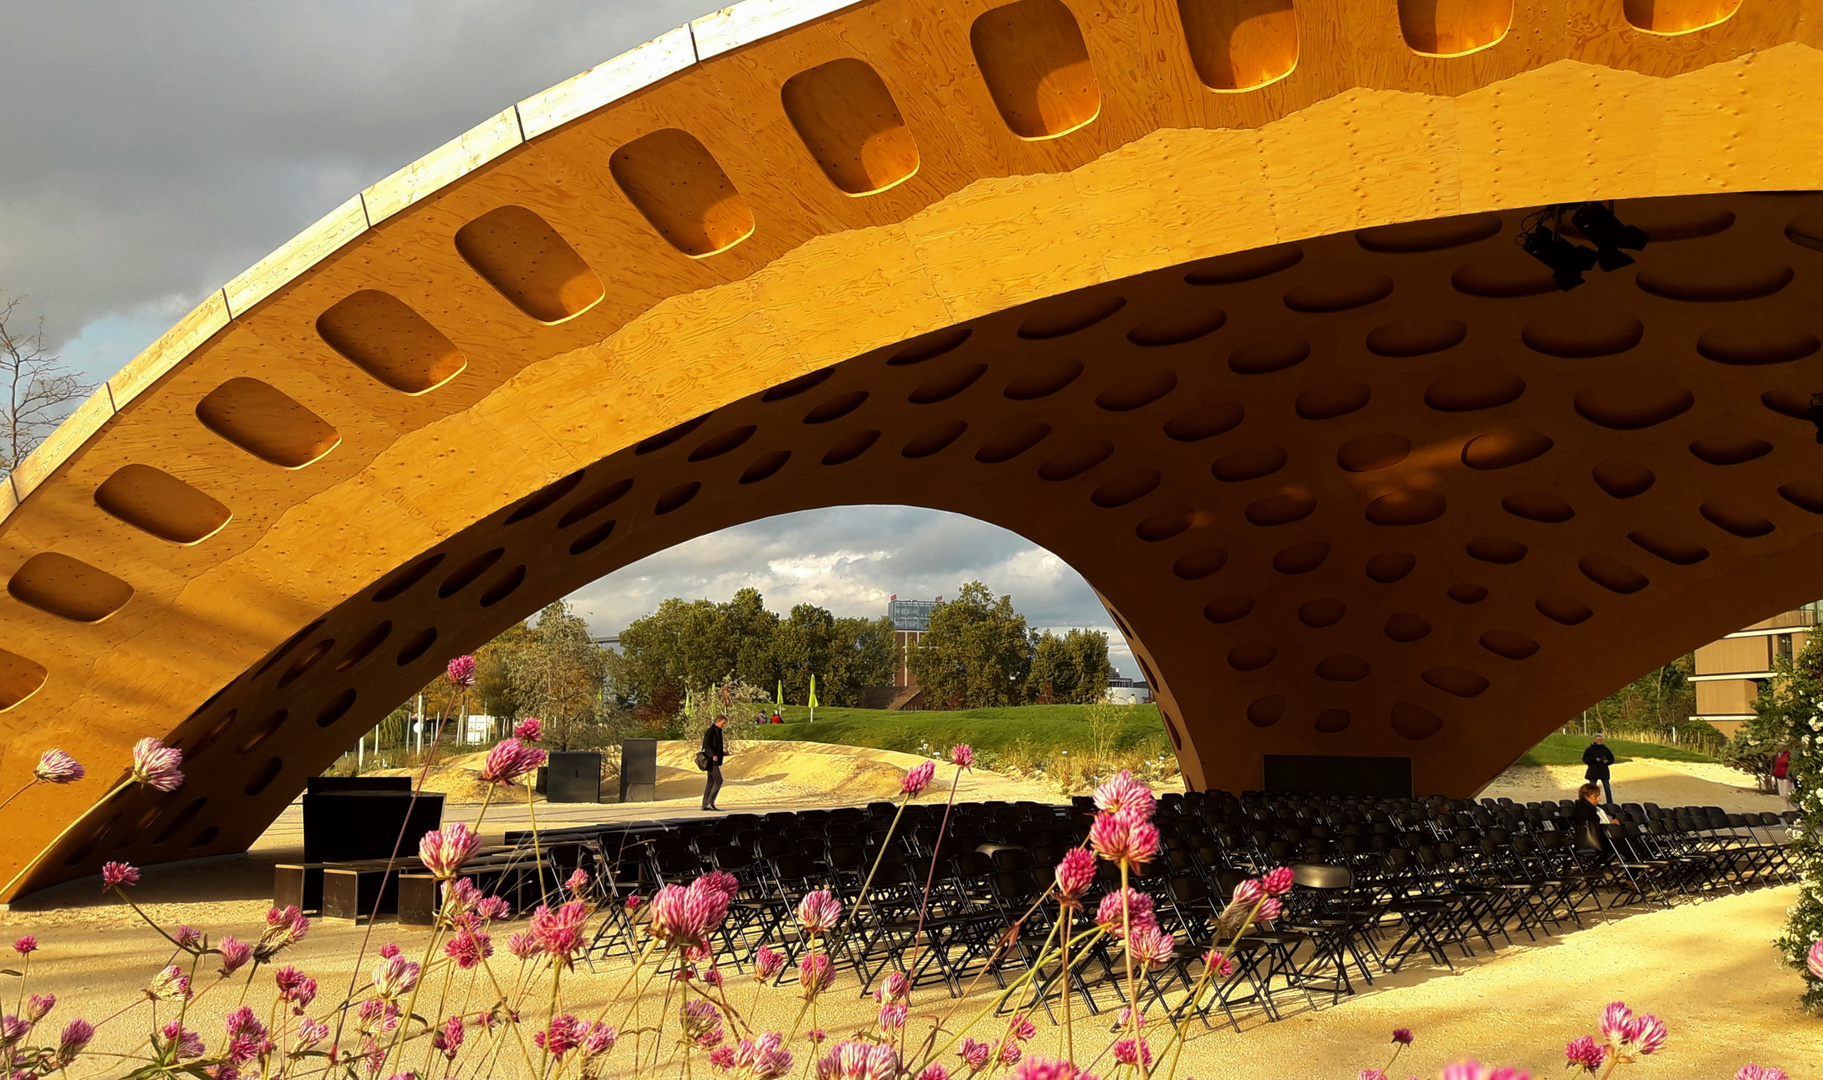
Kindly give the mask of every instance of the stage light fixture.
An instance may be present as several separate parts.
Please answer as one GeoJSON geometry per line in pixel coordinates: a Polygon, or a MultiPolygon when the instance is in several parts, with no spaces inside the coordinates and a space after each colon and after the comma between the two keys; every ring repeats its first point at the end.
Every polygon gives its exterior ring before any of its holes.
{"type": "Polygon", "coordinates": [[[1646,247],[1649,238],[1642,228],[1621,223],[1609,207],[1601,203],[1590,202],[1581,204],[1573,211],[1571,219],[1576,228],[1595,244],[1598,264],[1603,271],[1612,271],[1632,264],[1636,261],[1622,249],[1638,251],[1646,247]]]}
{"type": "Polygon", "coordinates": [[[1584,283],[1583,274],[1597,264],[1597,251],[1566,241],[1541,222],[1524,231],[1520,238],[1522,248],[1530,255],[1551,269],[1553,279],[1560,290],[1567,291],[1584,283]]]}

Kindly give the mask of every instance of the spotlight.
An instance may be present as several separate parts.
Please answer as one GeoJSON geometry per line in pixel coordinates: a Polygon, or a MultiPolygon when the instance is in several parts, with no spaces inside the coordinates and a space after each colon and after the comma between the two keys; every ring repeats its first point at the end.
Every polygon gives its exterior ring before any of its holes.
{"type": "Polygon", "coordinates": [[[1598,264],[1603,271],[1611,271],[1634,263],[1634,259],[1621,249],[1643,250],[1649,239],[1642,228],[1622,224],[1608,207],[1600,203],[1590,202],[1579,205],[1572,214],[1572,223],[1596,245],[1598,264]]]}
{"type": "Polygon", "coordinates": [[[1819,444],[1823,444],[1823,392],[1811,394],[1809,417],[1811,421],[1817,428],[1817,435],[1816,440],[1819,444]]]}
{"type": "Polygon", "coordinates": [[[1566,291],[1584,283],[1583,273],[1597,265],[1597,252],[1565,240],[1540,223],[1521,235],[1521,245],[1526,252],[1551,269],[1553,278],[1560,290],[1566,291]]]}

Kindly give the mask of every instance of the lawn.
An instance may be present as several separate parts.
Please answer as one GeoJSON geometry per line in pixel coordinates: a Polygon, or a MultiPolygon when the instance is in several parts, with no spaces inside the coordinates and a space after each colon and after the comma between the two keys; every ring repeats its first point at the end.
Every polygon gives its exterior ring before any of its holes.
{"type": "MultiPolygon", "coordinates": [[[[956,743],[967,743],[984,756],[1038,761],[1062,750],[1078,751],[1095,749],[1097,729],[1088,719],[1088,705],[1042,705],[953,711],[902,712],[851,708],[818,708],[815,722],[810,721],[808,708],[789,706],[783,711],[784,724],[762,726],[731,719],[728,733],[736,739],[787,739],[860,746],[913,753],[944,751],[956,743]]],[[[1104,732],[1107,752],[1167,752],[1169,745],[1155,705],[1132,706],[1104,732]]]]}
{"type": "MultiPolygon", "coordinates": [[[[813,723],[805,706],[787,706],[782,713],[785,724],[760,726],[737,719],[730,721],[730,734],[738,740],[787,739],[860,746],[913,753],[946,750],[955,743],[968,743],[984,756],[1034,763],[1062,750],[1077,751],[1095,749],[1096,728],[1088,719],[1088,705],[1043,705],[952,711],[903,712],[849,708],[819,708],[813,723]]],[[[1170,751],[1156,705],[1133,706],[1106,734],[1108,752],[1151,754],[1170,751]]],[[[1549,735],[1514,764],[1535,766],[1579,764],[1590,739],[1584,736],[1549,735]]],[[[1714,757],[1682,748],[1620,739],[1607,739],[1618,763],[1638,758],[1711,763],[1714,757]]]]}
{"type": "MultiPolygon", "coordinates": [[[[1519,765],[1574,765],[1582,763],[1582,754],[1592,740],[1588,736],[1556,734],[1548,736],[1514,764],[1519,765]]],[[[1615,753],[1616,763],[1622,763],[1635,758],[1648,758],[1692,762],[1715,762],[1713,756],[1676,747],[1621,739],[1609,738],[1604,742],[1615,753]]]]}

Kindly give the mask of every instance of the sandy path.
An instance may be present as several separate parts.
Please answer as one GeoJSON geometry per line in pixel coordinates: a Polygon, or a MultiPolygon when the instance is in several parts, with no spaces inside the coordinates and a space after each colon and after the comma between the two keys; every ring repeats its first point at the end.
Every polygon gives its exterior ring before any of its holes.
{"type": "MultiPolygon", "coordinates": [[[[1242,1033],[1193,1025],[1180,1075],[1246,1080],[1353,1076],[1359,1068],[1383,1063],[1392,1027],[1411,1026],[1418,1036],[1395,1075],[1435,1076],[1443,1065],[1463,1055],[1531,1069],[1538,1078],[1557,1074],[1564,1041],[1594,1029],[1600,1008],[1613,998],[1662,1016],[1672,1037],[1661,1057],[1643,1066],[1662,1077],[1726,1078],[1747,1060],[1781,1065],[1797,1080],[1814,1080],[1823,1052],[1823,1026],[1794,1007],[1800,979],[1779,965],[1769,944],[1796,892],[1788,887],[1610,919],[1589,929],[1460,964],[1458,973],[1413,967],[1340,1005],[1313,1007],[1286,995],[1287,1018],[1275,1025],[1244,1013],[1242,1033]]],[[[58,1021],[78,1012],[95,1017],[132,1003],[137,988],[169,955],[150,931],[132,926],[117,908],[100,908],[77,920],[14,912],[0,919],[3,933],[37,932],[43,945],[33,969],[31,991],[59,994],[58,1021]]],[[[325,1003],[345,988],[360,928],[320,925],[284,959],[323,979],[325,1003]]],[[[591,1013],[621,986],[624,968],[607,964],[565,978],[565,1007],[591,1013]]],[[[869,1024],[873,1003],[855,1000],[853,977],[846,974],[820,1005],[819,1023],[835,1033],[869,1024]]],[[[151,1011],[143,1004],[102,1031],[95,1048],[120,1052],[140,1042],[151,1011]]],[[[798,1002],[785,988],[766,992],[752,1020],[765,1028],[790,1027],[798,1002]]],[[[239,992],[238,984],[212,989],[197,1008],[207,1020],[195,1025],[212,1039],[239,992]]],[[[378,925],[368,951],[395,939],[414,958],[425,948],[426,931],[378,925]]],[[[949,1012],[952,1001],[935,985],[914,995],[914,1018],[949,1012]]],[[[1055,1054],[1060,1031],[1040,1020],[1036,1050],[1055,1054]]],[[[1078,1044],[1100,1046],[1103,1035],[1079,1012],[1078,1044]]],[[[499,979],[513,980],[519,963],[502,951],[492,961],[499,979]]],[[[270,974],[262,972],[248,1000],[261,1007],[270,999],[270,974]]],[[[73,1070],[75,1076],[117,1075],[122,1070],[99,1057],[91,1070],[73,1070]]],[[[743,1009],[753,1000],[751,982],[730,973],[743,1009]]],[[[211,928],[251,930],[257,911],[211,928]]],[[[979,996],[957,1015],[968,1018],[986,998],[979,996]]],[[[914,1019],[913,1032],[927,1031],[928,1019],[914,1019]]],[[[623,1062],[615,1073],[633,1074],[623,1062]]]]}
{"type": "MultiPolygon", "coordinates": [[[[1611,767],[1615,800],[1622,802],[1655,803],[1665,807],[1685,805],[1718,806],[1731,813],[1771,811],[1777,813],[1791,808],[1784,797],[1759,793],[1745,774],[1718,764],[1693,763],[1638,759],[1611,767]]],[[[1482,792],[1482,798],[1508,797],[1520,802],[1573,799],[1584,780],[1584,766],[1578,765],[1509,768],[1482,792]]]]}

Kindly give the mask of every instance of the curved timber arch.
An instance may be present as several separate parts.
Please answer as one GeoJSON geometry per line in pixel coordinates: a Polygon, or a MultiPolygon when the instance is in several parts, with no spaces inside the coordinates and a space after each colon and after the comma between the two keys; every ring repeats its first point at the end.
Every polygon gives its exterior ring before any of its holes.
{"type": "MultiPolygon", "coordinates": [[[[1740,192],[1823,188],[1823,133],[1809,123],[1823,78],[1812,7],[1747,0],[1738,10],[1592,3],[1443,8],[1030,0],[1004,5],[880,0],[842,8],[752,2],[706,18],[511,109],[361,195],[233,282],[112,379],[13,478],[0,546],[1,786],[23,782],[42,747],[64,744],[106,778],[141,734],[165,735],[189,752],[191,781],[169,797],[133,792],[88,817],[21,889],[91,872],[108,857],[153,862],[238,850],[360,730],[457,653],[578,584],[650,551],[744,519],[837,502],[908,502],[964,512],[1019,531],[1071,562],[1098,588],[1155,679],[1193,783],[1251,787],[1265,752],[1410,753],[1421,789],[1471,791],[1561,716],[1664,658],[1823,588],[1808,395],[1816,378],[1817,200],[1740,192]],[[1639,265],[1555,294],[1511,244],[1528,207],[1610,197],[1655,235],[1639,265]]],[[[95,784],[48,790],[4,823],[7,873],[87,808],[95,784]]]]}

